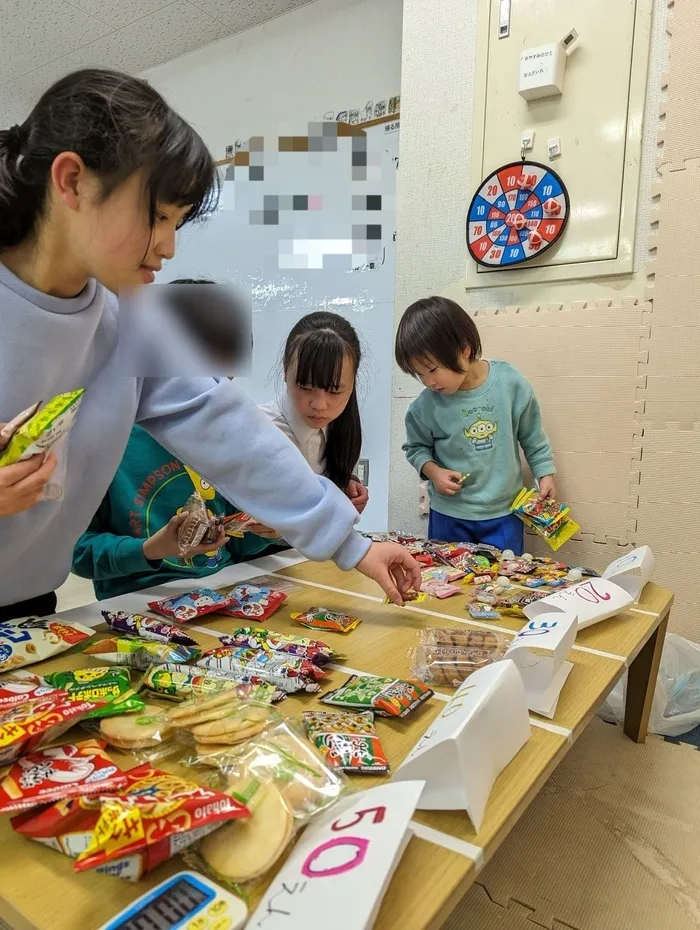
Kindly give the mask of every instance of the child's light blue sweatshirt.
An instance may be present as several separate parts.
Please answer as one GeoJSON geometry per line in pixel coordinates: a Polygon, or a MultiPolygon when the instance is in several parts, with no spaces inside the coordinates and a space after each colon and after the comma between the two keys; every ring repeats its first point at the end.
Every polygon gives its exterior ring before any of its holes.
{"type": "Polygon", "coordinates": [[[550,442],[543,428],[539,405],[531,385],[519,371],[505,361],[491,361],[489,374],[484,384],[477,388],[448,395],[426,389],[411,403],[405,418],[407,439],[403,449],[410,464],[420,473],[425,464],[431,461],[444,468],[468,475],[459,493],[453,496],[440,495],[430,482],[429,495],[432,509],[448,516],[469,520],[495,519],[509,513],[511,504],[523,486],[520,447],[536,479],[556,472],[550,442]]]}
{"type": "Polygon", "coordinates": [[[33,403],[79,388],[86,388],[83,402],[68,439],[63,501],[44,501],[25,513],[0,518],[0,607],[47,593],[62,584],[70,571],[73,547],[99,508],[120,463],[134,422],[138,422],[163,446],[206,478],[219,492],[262,523],[275,528],[291,544],[313,560],[333,559],[343,570],[353,568],[365,555],[370,543],[352,529],[359,516],[350,501],[329,480],[315,476],[299,452],[241,390],[224,378],[132,378],[120,375],[116,361],[118,300],[93,279],[76,298],[62,299],[34,290],[0,264],[0,422],[6,422],[33,403]]]}

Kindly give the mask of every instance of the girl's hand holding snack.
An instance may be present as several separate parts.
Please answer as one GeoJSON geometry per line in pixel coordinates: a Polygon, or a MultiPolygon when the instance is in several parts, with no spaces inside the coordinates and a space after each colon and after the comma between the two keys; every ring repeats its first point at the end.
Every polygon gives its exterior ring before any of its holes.
{"type": "Polygon", "coordinates": [[[357,570],[376,581],[396,606],[403,606],[405,596],[411,590],[419,592],[422,580],[419,565],[403,547],[395,543],[373,543],[365,556],[356,566],[357,570]]]}
{"type": "MultiPolygon", "coordinates": [[[[143,547],[143,556],[150,561],[161,561],[167,558],[180,558],[181,556],[178,534],[180,526],[187,517],[187,513],[175,514],[168,523],[144,542],[143,547]]],[[[187,558],[217,550],[226,544],[227,540],[224,530],[220,528],[218,538],[213,542],[203,543],[188,550],[186,554],[187,558]]]]}
{"type": "Polygon", "coordinates": [[[539,493],[541,499],[556,499],[556,487],[553,475],[547,475],[539,479],[539,493]]]}
{"type": "MultiPolygon", "coordinates": [[[[0,517],[10,516],[31,509],[41,500],[44,489],[58,462],[55,455],[52,451],[48,456],[36,455],[30,459],[0,468],[0,517]]],[[[0,439],[0,448],[5,444],[0,439]]]]}
{"type": "Polygon", "coordinates": [[[359,513],[362,514],[368,502],[369,498],[368,490],[358,479],[351,478],[345,490],[345,494],[351,501],[359,513]]]}
{"type": "Polygon", "coordinates": [[[432,461],[423,466],[422,472],[432,483],[438,493],[447,496],[452,496],[458,493],[462,489],[463,475],[459,472],[442,468],[432,461]]]}

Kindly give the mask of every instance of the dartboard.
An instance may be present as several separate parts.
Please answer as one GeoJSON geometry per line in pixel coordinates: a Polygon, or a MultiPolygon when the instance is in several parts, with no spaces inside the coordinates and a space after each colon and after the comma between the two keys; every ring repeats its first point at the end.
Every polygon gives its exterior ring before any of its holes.
{"type": "Polygon", "coordinates": [[[473,198],[467,216],[467,241],[469,252],[479,264],[489,267],[511,267],[540,255],[554,244],[563,233],[569,214],[569,195],[560,177],[549,168],[536,162],[518,161],[501,167],[486,178],[473,198]]]}

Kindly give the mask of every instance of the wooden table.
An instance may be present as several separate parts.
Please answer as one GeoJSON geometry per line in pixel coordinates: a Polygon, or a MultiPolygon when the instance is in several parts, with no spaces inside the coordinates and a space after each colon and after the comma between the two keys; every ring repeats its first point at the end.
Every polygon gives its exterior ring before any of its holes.
{"type": "MultiPolygon", "coordinates": [[[[649,583],[638,603],[614,618],[581,631],[568,658],[574,664],[552,721],[531,714],[531,739],[499,777],[493,789],[481,830],[476,834],[464,812],[415,812],[414,833],[385,897],[375,927],[379,930],[438,930],[574,742],[625,669],[630,668],[624,733],[637,742],[644,742],[662,646],[673,596],[670,591],[649,583]]],[[[357,573],[342,573],[334,565],[307,563],[292,553],[225,570],[212,580],[218,589],[265,571],[274,571],[299,587],[267,625],[282,632],[304,632],[288,615],[317,605],[361,616],[364,622],[346,637],[328,633],[324,638],[347,655],[343,665],[333,666],[328,686],[337,687],[354,671],[399,677],[409,674],[409,651],[421,626],[466,626],[517,632],[523,621],[511,617],[496,624],[473,622],[464,609],[464,598],[433,599],[401,609],[384,603],[375,584],[357,573]]],[[[7,817],[0,819],[0,917],[14,930],[94,930],[136,897],[183,866],[179,859],[169,861],[140,883],[132,884],[92,873],[74,874],[70,859],[12,833],[7,817]]],[[[379,734],[392,766],[396,769],[441,709],[449,689],[436,689],[436,696],[404,721],[377,720],[379,734]]],[[[143,611],[153,592],[142,592],[61,615],[97,626],[105,606],[143,611]]],[[[204,647],[216,643],[211,637],[244,624],[210,615],[191,630],[204,647]]],[[[38,672],[95,664],[82,655],[68,654],[32,668],[38,672]]],[[[281,707],[290,716],[317,705],[314,695],[292,696],[281,707]]],[[[358,776],[353,779],[354,787],[369,787],[381,779],[358,776]]],[[[168,591],[189,589],[180,582],[168,586],[168,591]]],[[[115,759],[128,768],[130,761],[115,754],[115,759]]]]}

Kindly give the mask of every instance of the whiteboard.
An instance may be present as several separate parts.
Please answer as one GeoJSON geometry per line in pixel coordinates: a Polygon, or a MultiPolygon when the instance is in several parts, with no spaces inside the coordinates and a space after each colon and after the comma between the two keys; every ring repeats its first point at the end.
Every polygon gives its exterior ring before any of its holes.
{"type": "MultiPolygon", "coordinates": [[[[365,355],[358,382],[363,431],[362,457],[368,459],[370,500],[361,522],[362,529],[387,529],[395,264],[395,203],[399,132],[397,121],[367,128],[367,172],[352,163],[363,159],[353,151],[353,136],[315,144],[323,151],[279,151],[278,139],[264,139],[264,152],[250,151],[250,166],[227,169],[220,208],[207,222],[186,227],[179,236],[177,253],[160,280],[199,276],[237,285],[251,295],[254,339],[252,376],[236,380],[257,404],[272,400],[281,382],[281,354],[287,334],[302,316],[317,309],[337,312],[349,320],[357,330],[365,355]],[[381,226],[381,238],[366,241],[358,234],[368,226],[381,226]],[[331,254],[345,250],[355,232],[353,254],[331,254]],[[381,195],[381,210],[373,209],[378,201],[358,199],[381,195]],[[293,208],[304,204],[291,198],[308,197],[307,210],[293,208]],[[305,261],[323,267],[288,267],[305,261]]],[[[317,134],[317,130],[304,127],[299,135],[317,134]]]]}

